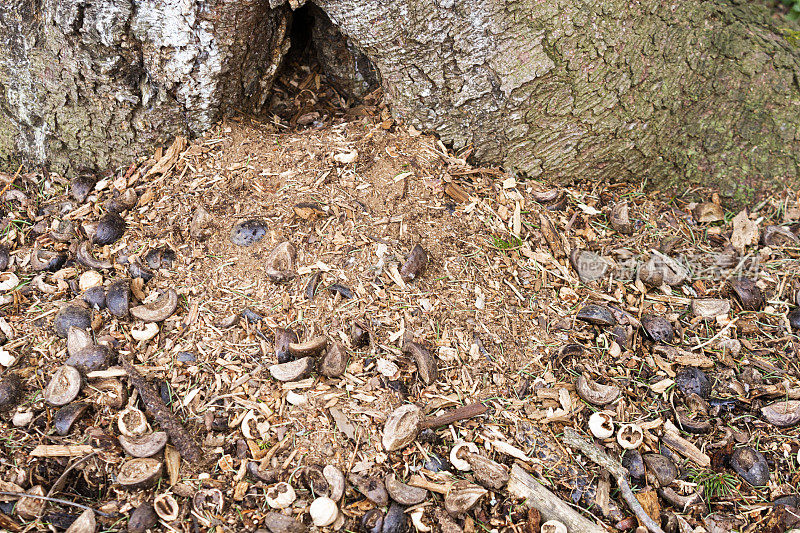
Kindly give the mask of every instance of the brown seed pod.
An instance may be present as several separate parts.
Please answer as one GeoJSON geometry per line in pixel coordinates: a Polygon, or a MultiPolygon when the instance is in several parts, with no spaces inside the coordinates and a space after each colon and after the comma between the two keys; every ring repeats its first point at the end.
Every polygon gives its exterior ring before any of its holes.
{"type": "Polygon", "coordinates": [[[428,491],[423,488],[411,486],[401,482],[397,479],[394,473],[390,473],[385,477],[384,482],[385,487],[391,499],[403,505],[411,506],[422,503],[428,496],[428,491]]]}
{"type": "Polygon", "coordinates": [[[288,346],[288,350],[294,357],[315,357],[320,355],[328,346],[328,339],[325,335],[321,335],[301,343],[290,343],[288,346]]]}
{"type": "Polygon", "coordinates": [[[473,453],[465,453],[464,456],[466,460],[470,465],[476,481],[485,487],[494,490],[498,490],[505,486],[509,479],[509,472],[508,467],[481,455],[473,453]]]}
{"type": "Polygon", "coordinates": [[[400,270],[400,275],[403,281],[407,282],[416,279],[422,275],[426,268],[428,260],[427,254],[424,248],[417,243],[412,249],[406,261],[402,266],[400,270]]]}
{"type": "Polygon", "coordinates": [[[750,311],[759,311],[763,308],[765,304],[763,296],[759,288],[752,280],[745,278],[738,278],[729,282],[729,287],[733,292],[740,304],[742,309],[750,311]]]}
{"type": "Polygon", "coordinates": [[[344,374],[346,370],[348,361],[348,354],[342,343],[336,341],[329,347],[319,364],[319,373],[328,377],[338,377],[344,374]]]}
{"type": "Polygon", "coordinates": [[[433,384],[438,379],[438,367],[436,357],[426,348],[422,344],[411,341],[403,344],[403,351],[411,355],[416,363],[419,378],[427,385],[433,384]]]}
{"type": "Polygon", "coordinates": [[[84,241],[78,245],[76,252],[76,261],[85,267],[97,270],[105,270],[113,268],[113,262],[106,260],[100,260],[95,258],[91,250],[91,243],[88,241],[84,241]]]}
{"type": "Polygon", "coordinates": [[[298,338],[296,333],[289,329],[279,327],[275,329],[274,336],[275,355],[278,363],[284,363],[289,362],[292,358],[289,348],[290,344],[298,342],[298,338]]]}

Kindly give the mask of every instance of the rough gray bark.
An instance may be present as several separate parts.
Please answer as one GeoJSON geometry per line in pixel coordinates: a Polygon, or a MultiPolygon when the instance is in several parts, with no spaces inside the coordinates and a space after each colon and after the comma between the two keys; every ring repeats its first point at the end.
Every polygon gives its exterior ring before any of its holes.
{"type": "MultiPolygon", "coordinates": [[[[502,165],[530,175],[561,179],[644,180],[665,188],[686,189],[690,183],[715,186],[738,202],[797,181],[800,174],[800,81],[800,50],[783,36],[766,8],[748,0],[727,1],[601,0],[506,1],[482,0],[316,0],[330,18],[377,66],[394,114],[422,129],[435,132],[457,148],[472,145],[478,162],[502,165]]],[[[260,110],[286,47],[287,16],[305,0],[203,0],[13,0],[0,6],[0,107],[0,156],[24,155],[30,160],[101,167],[122,162],[174,133],[202,131],[223,112],[260,110]]]]}
{"type": "Polygon", "coordinates": [[[175,135],[201,131],[211,126],[223,109],[259,112],[269,95],[273,78],[289,45],[287,34],[289,8],[272,9],[267,0],[7,0],[0,2],[0,159],[21,158],[30,162],[47,163],[58,169],[83,166],[101,168],[124,163],[175,135]]]}

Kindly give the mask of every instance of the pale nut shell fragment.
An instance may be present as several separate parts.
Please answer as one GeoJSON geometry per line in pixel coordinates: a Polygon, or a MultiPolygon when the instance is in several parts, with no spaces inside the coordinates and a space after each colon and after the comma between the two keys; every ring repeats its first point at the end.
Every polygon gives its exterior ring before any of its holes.
{"type": "Polygon", "coordinates": [[[140,410],[134,407],[128,407],[119,413],[117,421],[118,428],[121,434],[127,437],[137,437],[149,432],[150,429],[144,413],[140,410]]]}
{"type": "Polygon", "coordinates": [[[284,482],[280,482],[269,488],[266,493],[266,501],[271,508],[278,509],[283,509],[290,506],[296,499],[296,494],[292,486],[288,483],[284,482]]]}
{"type": "Polygon", "coordinates": [[[541,533],[568,533],[568,530],[565,524],[557,520],[549,520],[541,525],[540,529],[541,533]]]}
{"type": "Polygon", "coordinates": [[[6,292],[12,290],[17,287],[19,283],[19,279],[13,272],[8,272],[0,274],[0,292],[6,292]]]}
{"type": "Polygon", "coordinates": [[[461,457],[462,450],[477,454],[479,450],[474,442],[459,441],[455,443],[449,454],[449,458],[452,465],[457,469],[461,471],[470,471],[471,469],[470,463],[464,458],[461,457]]]}
{"type": "Polygon", "coordinates": [[[392,411],[385,424],[382,440],[384,448],[388,451],[395,451],[401,449],[415,440],[419,432],[422,419],[422,412],[420,408],[412,404],[406,404],[392,411]]]}
{"type": "Polygon", "coordinates": [[[623,424],[617,433],[617,441],[623,449],[633,449],[637,448],[642,444],[644,436],[642,428],[635,424],[623,424]]]}
{"type": "Polygon", "coordinates": [[[422,518],[424,514],[424,509],[418,508],[411,512],[408,513],[411,519],[413,525],[416,531],[423,533],[429,533],[433,529],[423,522],[422,518]]]}
{"type": "Polygon", "coordinates": [[[309,508],[309,513],[311,517],[313,524],[318,527],[324,527],[333,524],[336,520],[339,514],[339,511],[336,503],[330,498],[322,496],[315,499],[311,504],[309,508]]]}
{"type": "Polygon", "coordinates": [[[155,337],[159,332],[159,327],[157,323],[153,322],[149,322],[144,324],[142,328],[134,329],[131,330],[131,336],[137,341],[146,341],[151,339],[155,337]]]}
{"type": "Polygon", "coordinates": [[[613,418],[609,413],[603,412],[595,412],[590,417],[588,423],[590,431],[595,438],[602,439],[608,439],[614,435],[614,422],[613,418]]]}
{"type": "Polygon", "coordinates": [[[166,522],[170,522],[176,520],[179,514],[180,508],[174,497],[171,494],[165,493],[155,497],[153,504],[154,510],[160,519],[166,522]]]}
{"type": "Polygon", "coordinates": [[[346,482],[343,474],[340,469],[332,465],[326,465],[323,470],[323,476],[328,483],[329,487],[329,497],[335,501],[340,501],[344,494],[346,482]]]}
{"type": "Polygon", "coordinates": [[[130,314],[135,318],[147,322],[160,322],[168,318],[174,313],[177,308],[178,302],[178,296],[176,291],[170,288],[159,296],[157,299],[150,303],[137,306],[130,309],[130,314]]]}

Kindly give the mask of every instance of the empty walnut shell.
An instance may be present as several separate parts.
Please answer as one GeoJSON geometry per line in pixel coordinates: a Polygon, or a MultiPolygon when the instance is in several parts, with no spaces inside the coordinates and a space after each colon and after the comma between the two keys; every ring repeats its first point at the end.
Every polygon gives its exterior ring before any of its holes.
{"type": "Polygon", "coordinates": [[[137,437],[149,432],[149,426],[145,414],[140,410],[134,407],[129,406],[118,414],[117,421],[118,428],[121,434],[128,437],[137,437]]]}
{"type": "Polygon", "coordinates": [[[59,337],[66,338],[70,327],[75,327],[85,330],[91,328],[91,314],[89,310],[81,305],[71,304],[67,304],[59,310],[54,319],[53,326],[56,333],[59,337]]]}
{"type": "Polygon", "coordinates": [[[786,246],[796,246],[798,242],[798,237],[787,228],[781,226],[769,225],[764,230],[761,237],[762,244],[774,248],[786,246]]]}
{"type": "Polygon", "coordinates": [[[206,511],[215,514],[219,514],[223,509],[225,501],[221,490],[217,488],[211,488],[207,489],[201,489],[196,492],[192,499],[193,506],[196,511],[201,513],[206,511]]]}
{"type": "Polygon", "coordinates": [[[745,278],[739,278],[729,282],[729,287],[733,292],[741,306],[743,310],[754,311],[759,311],[764,308],[765,302],[763,296],[759,288],[752,280],[745,278]]]}
{"type": "Polygon", "coordinates": [[[421,245],[416,244],[412,249],[406,261],[402,266],[400,270],[400,275],[403,281],[407,282],[416,279],[422,275],[426,268],[428,260],[427,253],[421,245]]]}
{"type": "Polygon", "coordinates": [[[73,367],[65,365],[57,368],[48,384],[44,390],[43,395],[46,402],[54,406],[61,406],[67,404],[76,398],[82,385],[80,372],[73,367]]]}
{"type": "Polygon", "coordinates": [[[53,417],[53,426],[57,433],[62,436],[69,434],[75,422],[88,410],[89,406],[86,402],[75,402],[66,405],[60,408],[53,417]]]}
{"type": "Polygon", "coordinates": [[[319,364],[319,373],[328,377],[338,377],[344,374],[347,367],[348,359],[348,354],[342,343],[335,341],[326,352],[319,364]]]}
{"type": "Polygon", "coordinates": [[[720,221],[724,220],[724,211],[720,205],[712,202],[705,202],[699,204],[694,208],[693,213],[694,219],[699,223],[707,223],[720,221]]]}
{"type": "Polygon", "coordinates": [[[288,483],[284,482],[280,482],[267,489],[266,496],[266,501],[269,506],[274,509],[283,509],[290,506],[296,499],[296,494],[292,486],[288,483]]]}
{"type": "Polygon", "coordinates": [[[570,262],[582,282],[587,283],[602,279],[606,276],[610,266],[607,260],[595,253],[587,250],[581,250],[576,248],[570,252],[570,262]]]}
{"type": "Polygon", "coordinates": [[[285,363],[291,361],[292,357],[289,348],[290,344],[298,342],[297,334],[292,330],[279,327],[275,329],[274,336],[275,355],[278,363],[285,363]]]}
{"type": "Polygon", "coordinates": [[[117,482],[124,487],[130,489],[145,489],[153,486],[160,478],[163,472],[163,462],[152,458],[136,458],[127,461],[121,465],[117,478],[117,482]]]}
{"type": "Polygon", "coordinates": [[[269,370],[272,377],[279,381],[288,382],[300,380],[310,375],[314,368],[314,360],[310,357],[304,357],[296,360],[270,366],[269,370]]]}
{"type": "Polygon", "coordinates": [[[476,481],[488,489],[498,490],[505,486],[509,479],[509,471],[507,467],[488,458],[475,453],[465,453],[465,459],[470,465],[476,481]]]}
{"type": "Polygon", "coordinates": [[[346,483],[343,473],[336,467],[332,465],[328,465],[324,467],[322,473],[328,485],[328,497],[337,502],[343,497],[346,483]]]}
{"type": "Polygon", "coordinates": [[[577,319],[598,326],[614,326],[617,322],[611,311],[607,306],[594,304],[588,304],[579,310],[576,316],[577,319]]]}
{"type": "Polygon", "coordinates": [[[433,353],[421,344],[412,341],[403,344],[403,351],[410,354],[416,363],[418,376],[426,385],[431,385],[438,379],[438,366],[436,358],[433,353]]]}
{"type": "Polygon", "coordinates": [[[156,300],[148,304],[140,305],[130,309],[130,314],[135,318],[147,322],[161,322],[168,318],[174,313],[177,308],[178,302],[178,296],[176,291],[170,288],[162,293],[156,300]]]}
{"type": "Polygon", "coordinates": [[[778,427],[790,427],[800,423],[800,400],[788,400],[784,401],[779,401],[761,408],[761,412],[765,419],[771,424],[778,427]]]}
{"type": "Polygon", "coordinates": [[[293,279],[296,275],[295,269],[296,255],[296,249],[290,242],[283,242],[276,246],[267,257],[265,261],[265,272],[269,279],[274,282],[281,282],[293,279]]]}
{"type": "Polygon", "coordinates": [[[751,447],[742,447],[735,450],[731,456],[730,461],[731,467],[748,483],[753,486],[764,486],[769,482],[770,476],[769,466],[763,454],[751,447]]]}
{"type": "Polygon", "coordinates": [[[88,268],[99,270],[105,270],[113,268],[111,261],[105,260],[100,260],[94,257],[91,248],[91,243],[88,241],[84,241],[78,245],[76,252],[76,259],[78,263],[88,268]]]}
{"type": "Polygon", "coordinates": [[[47,250],[41,250],[37,241],[30,255],[30,264],[33,270],[38,271],[47,271],[54,272],[58,270],[63,266],[67,259],[67,255],[63,253],[47,250]]]}
{"type": "Polygon", "coordinates": [[[657,343],[671,343],[674,339],[674,330],[671,323],[666,318],[652,315],[646,315],[642,317],[641,322],[642,327],[648,338],[657,343]]]}
{"type": "Polygon", "coordinates": [[[112,244],[122,237],[126,228],[125,220],[116,213],[108,213],[100,219],[97,225],[93,239],[94,243],[102,246],[112,244]]]}
{"type": "Polygon", "coordinates": [[[613,207],[610,213],[609,218],[612,227],[618,232],[626,235],[633,233],[634,227],[629,218],[629,207],[627,202],[620,202],[613,207]]]}
{"type": "Polygon", "coordinates": [[[408,485],[401,482],[397,479],[394,473],[390,473],[385,477],[384,482],[385,487],[391,499],[403,505],[411,506],[422,503],[428,497],[428,491],[425,489],[408,485]]]}
{"type": "Polygon", "coordinates": [[[612,385],[604,385],[588,379],[582,375],[577,380],[575,385],[576,391],[580,397],[592,405],[601,406],[611,403],[617,399],[621,393],[620,388],[612,385]]]}
{"type": "Polygon", "coordinates": [[[180,510],[180,506],[172,495],[165,493],[155,497],[153,505],[154,512],[157,514],[160,519],[169,522],[176,520],[178,518],[180,510]]]}
{"type": "Polygon", "coordinates": [[[127,317],[130,309],[130,282],[124,278],[113,282],[108,286],[106,294],[106,306],[111,314],[118,317],[127,317]]]}
{"type": "Polygon", "coordinates": [[[477,485],[462,480],[454,484],[445,497],[444,503],[446,511],[456,517],[464,515],[474,507],[489,491],[477,485]]]}
{"type": "Polygon", "coordinates": [[[288,351],[295,357],[315,357],[323,353],[323,351],[328,347],[328,339],[325,335],[321,335],[301,343],[290,343],[288,346],[288,351]]]}
{"type": "Polygon", "coordinates": [[[388,451],[395,451],[400,449],[413,442],[419,432],[419,427],[422,420],[422,412],[420,408],[412,404],[405,404],[392,412],[387,419],[384,428],[382,439],[383,446],[388,451]]]}
{"type": "Polygon", "coordinates": [[[165,432],[160,431],[136,436],[119,435],[118,439],[124,451],[133,457],[141,458],[153,456],[163,450],[169,438],[165,432]]]}

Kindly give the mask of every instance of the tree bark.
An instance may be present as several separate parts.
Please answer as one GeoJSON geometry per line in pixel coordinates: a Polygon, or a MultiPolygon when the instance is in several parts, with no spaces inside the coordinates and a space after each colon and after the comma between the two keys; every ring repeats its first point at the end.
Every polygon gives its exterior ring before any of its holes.
{"type": "MultiPolygon", "coordinates": [[[[606,181],[633,180],[680,192],[694,185],[712,186],[739,203],[797,182],[800,175],[800,49],[784,36],[766,7],[750,1],[562,0],[548,2],[513,0],[315,0],[330,19],[376,66],[394,114],[423,130],[432,131],[456,148],[472,146],[478,163],[501,165],[528,175],[566,180],[581,178],[606,181]]],[[[176,133],[200,133],[227,111],[260,112],[287,46],[291,11],[305,0],[211,0],[13,0],[0,6],[0,109],[0,158],[20,157],[61,167],[69,164],[101,167],[121,163],[176,133]]]]}

